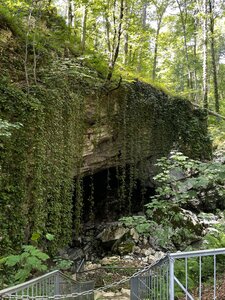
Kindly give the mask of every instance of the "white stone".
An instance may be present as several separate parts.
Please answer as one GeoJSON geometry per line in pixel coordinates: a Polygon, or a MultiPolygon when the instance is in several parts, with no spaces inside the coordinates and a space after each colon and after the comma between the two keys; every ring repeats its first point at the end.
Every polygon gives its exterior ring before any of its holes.
{"type": "Polygon", "coordinates": [[[141,254],[142,254],[146,256],[148,256],[152,254],[152,253],[151,249],[143,249],[141,250],[141,254]]]}
{"type": "Polygon", "coordinates": [[[148,244],[148,242],[147,238],[144,238],[143,240],[143,244],[146,245],[148,244]]]}
{"type": "Polygon", "coordinates": [[[109,265],[114,264],[120,261],[120,257],[118,256],[113,256],[111,257],[104,257],[101,261],[101,265],[109,265]]]}
{"type": "Polygon", "coordinates": [[[130,290],[128,289],[122,288],[121,291],[122,295],[125,296],[130,297],[130,290]]]}
{"type": "Polygon", "coordinates": [[[109,297],[114,297],[115,295],[115,293],[113,292],[104,292],[104,297],[108,298],[109,297]]]}
{"type": "Polygon", "coordinates": [[[139,254],[141,253],[141,248],[137,246],[134,246],[134,253],[139,254]]]}
{"type": "Polygon", "coordinates": [[[139,239],[139,235],[135,229],[133,228],[131,228],[130,231],[130,235],[135,242],[137,242],[139,239]]]}
{"type": "Polygon", "coordinates": [[[130,255],[126,255],[122,258],[125,260],[132,260],[130,261],[135,260],[133,259],[135,258],[130,255]]]}
{"type": "Polygon", "coordinates": [[[148,263],[152,263],[156,260],[155,256],[151,255],[149,256],[148,257],[148,263]]]}
{"type": "Polygon", "coordinates": [[[157,251],[155,254],[155,260],[158,260],[162,258],[165,254],[161,251],[157,251]]]}

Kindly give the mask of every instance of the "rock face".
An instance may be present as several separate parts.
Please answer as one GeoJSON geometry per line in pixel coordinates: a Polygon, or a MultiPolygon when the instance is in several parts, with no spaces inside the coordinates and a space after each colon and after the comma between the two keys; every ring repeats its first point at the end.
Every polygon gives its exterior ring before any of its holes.
{"type": "Polygon", "coordinates": [[[118,90],[110,92],[106,95],[94,97],[90,97],[87,102],[86,115],[87,129],[84,142],[83,161],[83,165],[81,171],[83,174],[94,173],[103,169],[127,163],[141,164],[144,159],[145,163],[145,172],[151,175],[155,172],[152,167],[158,157],[166,154],[174,147],[178,147],[185,153],[193,157],[209,157],[211,151],[210,141],[206,139],[207,133],[206,120],[204,114],[200,110],[196,110],[189,102],[176,98],[171,97],[149,85],[139,82],[135,82],[131,84],[124,84],[118,90]]]}
{"type": "Polygon", "coordinates": [[[108,227],[103,230],[97,237],[99,239],[104,243],[107,242],[114,242],[122,238],[129,230],[129,229],[123,227],[123,226],[116,224],[111,227],[108,227]]]}
{"type": "MultiPolygon", "coordinates": [[[[207,133],[207,126],[204,112],[197,110],[187,101],[169,96],[149,85],[139,82],[123,83],[118,89],[99,94],[98,90],[90,95],[85,95],[85,131],[82,151],[83,155],[81,169],[74,168],[74,175],[77,176],[77,171],[86,178],[91,177],[84,187],[86,191],[85,206],[88,210],[89,204],[88,199],[93,198],[93,205],[97,219],[103,220],[105,216],[112,216],[111,220],[115,220],[124,213],[131,211],[136,212],[141,210],[141,189],[154,189],[154,183],[152,179],[156,172],[155,165],[157,159],[168,154],[174,147],[193,158],[209,157],[211,152],[211,145],[207,133]],[[94,177],[102,174],[97,183],[94,177]],[[88,188],[93,183],[93,192],[88,188]]],[[[147,190],[146,200],[155,192],[147,190]]],[[[124,249],[132,247],[131,245],[124,245],[124,249]]]]}

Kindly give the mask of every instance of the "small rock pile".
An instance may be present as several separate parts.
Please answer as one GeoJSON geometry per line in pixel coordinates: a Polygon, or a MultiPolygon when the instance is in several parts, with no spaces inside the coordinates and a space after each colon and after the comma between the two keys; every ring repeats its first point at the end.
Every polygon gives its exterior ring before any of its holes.
{"type": "Polygon", "coordinates": [[[111,300],[129,300],[130,298],[130,291],[131,290],[122,288],[120,291],[112,292],[103,292],[105,291],[99,292],[95,292],[94,299],[97,300],[104,300],[102,299],[111,300]]]}

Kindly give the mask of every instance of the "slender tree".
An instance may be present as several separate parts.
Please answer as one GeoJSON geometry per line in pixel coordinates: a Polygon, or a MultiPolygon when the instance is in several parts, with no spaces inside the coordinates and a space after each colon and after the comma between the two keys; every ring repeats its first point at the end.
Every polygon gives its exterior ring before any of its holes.
{"type": "Polygon", "coordinates": [[[113,7],[113,22],[114,28],[113,41],[112,45],[110,58],[109,63],[109,68],[107,78],[107,80],[111,80],[115,66],[115,64],[118,58],[120,47],[122,31],[122,27],[124,14],[124,0],[119,0],[121,1],[114,0],[113,7]],[[116,8],[119,3],[119,12],[118,21],[115,20],[117,20],[116,13],[116,8]]]}
{"type": "Polygon", "coordinates": [[[157,63],[158,55],[158,48],[159,36],[161,28],[163,17],[165,13],[169,3],[168,0],[157,1],[153,0],[153,3],[156,9],[156,19],[157,25],[155,37],[154,53],[153,62],[152,79],[155,80],[156,78],[157,63]]]}
{"type": "Polygon", "coordinates": [[[180,1],[182,0],[176,0],[179,10],[180,18],[182,26],[183,35],[184,45],[184,50],[187,67],[188,75],[188,88],[193,88],[193,86],[191,74],[191,70],[190,66],[188,49],[187,38],[187,19],[188,15],[187,8],[187,0],[183,0],[183,2],[180,1]]]}
{"type": "Polygon", "coordinates": [[[87,21],[88,9],[87,4],[84,4],[83,7],[82,22],[82,26],[81,43],[81,48],[82,54],[84,53],[86,46],[86,42],[87,26],[87,21]]]}
{"type": "Polygon", "coordinates": [[[214,4],[215,6],[214,0],[208,0],[209,2],[209,15],[210,21],[209,25],[210,29],[210,37],[211,55],[212,64],[213,78],[214,95],[215,103],[215,110],[218,114],[220,110],[219,97],[218,87],[217,72],[216,62],[215,45],[215,41],[214,34],[215,36],[214,29],[214,22],[215,18],[214,13],[214,4]]]}
{"type": "Polygon", "coordinates": [[[145,0],[142,4],[141,13],[141,27],[140,29],[142,33],[142,36],[140,40],[140,44],[138,56],[138,63],[137,68],[138,72],[141,72],[143,68],[143,54],[146,30],[147,30],[147,12],[148,4],[150,4],[146,1],[145,0]]]}
{"type": "Polygon", "coordinates": [[[73,4],[74,6],[73,0],[66,0],[68,1],[67,4],[67,23],[70,28],[73,26],[74,22],[74,9],[73,4]]]}
{"type": "Polygon", "coordinates": [[[208,0],[203,0],[203,14],[204,12],[203,19],[203,107],[206,109],[208,109],[208,53],[207,49],[208,41],[208,15],[207,17],[208,11],[208,0]]]}

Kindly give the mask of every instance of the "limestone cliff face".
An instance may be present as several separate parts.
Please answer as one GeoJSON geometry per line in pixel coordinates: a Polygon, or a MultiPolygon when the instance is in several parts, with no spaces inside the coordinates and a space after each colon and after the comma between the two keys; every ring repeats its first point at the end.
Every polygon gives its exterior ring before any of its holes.
{"type": "Polygon", "coordinates": [[[123,84],[119,89],[103,95],[97,100],[93,97],[88,100],[88,105],[86,109],[86,121],[87,127],[84,141],[82,173],[85,174],[95,173],[103,169],[117,166],[121,164],[135,164],[137,166],[144,162],[144,171],[153,174],[153,165],[157,158],[167,154],[172,149],[179,149],[191,157],[200,158],[210,158],[211,146],[207,133],[207,125],[205,113],[195,109],[189,101],[184,100],[169,96],[149,85],[139,82],[123,84]],[[96,109],[97,104],[101,106],[97,116],[96,109]]]}

